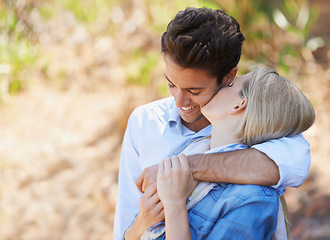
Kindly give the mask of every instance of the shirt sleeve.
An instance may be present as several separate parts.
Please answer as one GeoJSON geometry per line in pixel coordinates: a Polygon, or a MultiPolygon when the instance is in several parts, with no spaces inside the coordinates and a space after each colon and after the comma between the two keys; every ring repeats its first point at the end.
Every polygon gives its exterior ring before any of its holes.
{"type": "Polygon", "coordinates": [[[277,190],[280,195],[284,193],[286,187],[297,187],[301,186],[308,176],[311,160],[309,143],[305,140],[301,133],[297,135],[291,136],[273,140],[268,141],[264,143],[252,146],[254,148],[264,153],[265,154],[276,163],[279,169],[280,179],[276,185],[272,186],[277,190]]]}
{"type": "Polygon", "coordinates": [[[135,218],[135,217],[139,210],[139,200],[142,194],[140,193],[135,184],[136,178],[141,174],[142,170],[139,164],[139,156],[136,143],[136,138],[138,133],[136,121],[135,117],[133,112],[129,119],[123,141],[120,160],[120,164],[118,180],[118,194],[115,213],[114,226],[114,239],[117,240],[123,239],[125,231],[129,225],[131,225],[135,218]]]}

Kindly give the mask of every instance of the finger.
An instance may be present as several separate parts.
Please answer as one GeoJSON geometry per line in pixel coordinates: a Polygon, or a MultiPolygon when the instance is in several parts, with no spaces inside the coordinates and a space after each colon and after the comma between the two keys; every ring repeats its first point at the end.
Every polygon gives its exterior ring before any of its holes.
{"type": "Polygon", "coordinates": [[[178,157],[180,162],[181,166],[185,168],[189,168],[189,163],[187,158],[186,155],[185,155],[181,153],[178,157]]]}
{"type": "Polygon", "coordinates": [[[165,219],[165,217],[164,208],[160,211],[159,216],[160,221],[164,221],[165,219]]]}
{"type": "Polygon", "coordinates": [[[148,198],[152,197],[157,191],[157,183],[154,183],[152,184],[148,187],[146,189],[144,193],[144,195],[148,198]]]}
{"type": "Polygon", "coordinates": [[[163,177],[164,173],[164,161],[161,161],[159,164],[158,168],[157,179],[157,183],[158,183],[160,182],[162,177],[163,177]]]}
{"type": "Polygon", "coordinates": [[[144,179],[142,187],[143,194],[146,190],[147,189],[151,186],[151,185],[155,183],[156,182],[149,181],[148,179],[144,179]]]}
{"type": "Polygon", "coordinates": [[[173,169],[177,169],[181,167],[180,161],[178,156],[173,156],[171,159],[172,167],[173,169]]]}
{"type": "Polygon", "coordinates": [[[165,159],[164,162],[164,171],[166,171],[170,170],[172,166],[171,161],[171,159],[169,158],[167,159],[165,159]]]}
{"type": "Polygon", "coordinates": [[[158,172],[157,177],[161,174],[163,174],[164,170],[164,161],[161,161],[159,164],[158,168],[158,172]]]}
{"type": "Polygon", "coordinates": [[[150,184],[149,181],[148,181],[145,179],[144,178],[142,185],[142,192],[144,193],[145,192],[148,187],[149,189],[150,184]]]}
{"type": "Polygon", "coordinates": [[[160,201],[156,203],[154,208],[155,212],[155,213],[159,213],[164,209],[163,205],[161,201],[160,201]]]}
{"type": "Polygon", "coordinates": [[[148,201],[150,204],[154,206],[160,202],[162,201],[160,200],[157,192],[155,192],[155,193],[151,195],[148,201]]]}
{"type": "Polygon", "coordinates": [[[144,179],[144,172],[142,172],[142,174],[138,176],[138,177],[135,182],[136,185],[138,189],[141,193],[144,193],[143,185],[144,179]]]}

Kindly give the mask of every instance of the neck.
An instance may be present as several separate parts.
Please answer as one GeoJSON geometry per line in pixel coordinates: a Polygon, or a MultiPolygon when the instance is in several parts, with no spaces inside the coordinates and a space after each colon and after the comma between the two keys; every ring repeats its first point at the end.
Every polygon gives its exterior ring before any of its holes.
{"type": "Polygon", "coordinates": [[[197,119],[193,122],[186,122],[182,117],[181,120],[183,125],[189,129],[197,133],[198,132],[209,125],[210,125],[210,123],[202,114],[201,117],[197,119]]]}
{"type": "Polygon", "coordinates": [[[222,146],[235,143],[239,143],[241,141],[235,136],[235,132],[238,126],[240,119],[241,118],[228,117],[227,119],[215,120],[211,120],[212,128],[211,142],[210,147],[211,149],[220,146],[222,146]]]}

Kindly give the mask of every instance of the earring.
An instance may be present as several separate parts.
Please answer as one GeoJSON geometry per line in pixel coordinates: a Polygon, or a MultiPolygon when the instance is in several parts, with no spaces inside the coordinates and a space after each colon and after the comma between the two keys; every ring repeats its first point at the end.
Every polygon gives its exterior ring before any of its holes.
{"type": "Polygon", "coordinates": [[[233,82],[232,82],[227,86],[230,87],[233,85],[233,82]]]}

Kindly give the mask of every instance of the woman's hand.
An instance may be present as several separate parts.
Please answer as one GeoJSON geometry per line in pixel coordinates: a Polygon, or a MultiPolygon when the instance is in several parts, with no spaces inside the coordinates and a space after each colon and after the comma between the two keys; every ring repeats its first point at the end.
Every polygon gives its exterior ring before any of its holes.
{"type": "Polygon", "coordinates": [[[181,202],[185,203],[188,197],[197,185],[199,183],[193,179],[191,171],[188,162],[187,158],[183,153],[178,156],[174,156],[165,160],[159,164],[157,179],[157,189],[158,195],[164,206],[169,205],[174,206],[181,202]]]}
{"type": "Polygon", "coordinates": [[[173,240],[179,239],[180,240],[191,239],[191,236],[188,219],[188,214],[186,206],[186,201],[188,197],[197,185],[199,183],[193,179],[191,171],[189,167],[188,160],[184,154],[181,154],[165,160],[159,164],[157,179],[157,189],[158,195],[164,206],[166,231],[166,239],[173,240]]]}

